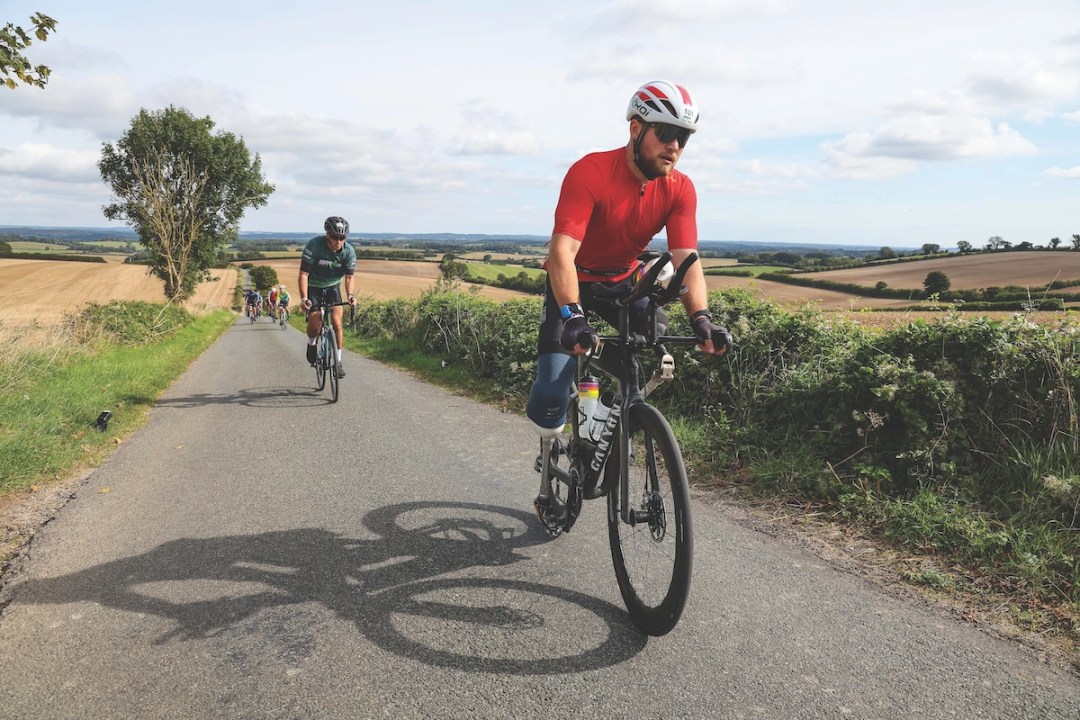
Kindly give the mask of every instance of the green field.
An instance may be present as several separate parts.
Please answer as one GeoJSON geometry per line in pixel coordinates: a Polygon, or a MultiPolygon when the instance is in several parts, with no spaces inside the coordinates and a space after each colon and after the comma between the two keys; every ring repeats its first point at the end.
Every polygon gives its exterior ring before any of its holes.
{"type": "Polygon", "coordinates": [[[734,258],[703,258],[700,259],[703,268],[708,269],[716,267],[734,267],[738,265],[738,260],[734,258]]]}
{"type": "Polygon", "coordinates": [[[469,274],[473,277],[489,280],[496,280],[501,273],[506,277],[512,277],[517,275],[521,272],[525,272],[530,277],[542,277],[546,274],[544,270],[535,268],[528,268],[518,265],[494,265],[481,263],[467,262],[469,274]]]}
{"type": "MultiPolygon", "coordinates": [[[[262,255],[264,259],[294,259],[298,258],[302,248],[298,248],[294,250],[278,251],[259,251],[262,255]]],[[[243,262],[259,262],[256,260],[244,260],[243,262]]]]}
{"type": "Polygon", "coordinates": [[[70,248],[62,245],[35,241],[9,241],[13,252],[53,254],[68,253],[72,252],[70,248]]]}
{"type": "Polygon", "coordinates": [[[706,266],[705,271],[707,275],[728,275],[738,273],[743,276],[748,270],[755,277],[764,273],[779,272],[783,272],[791,269],[783,266],[753,265],[725,265],[723,266],[706,266]]]}
{"type": "Polygon", "coordinates": [[[129,245],[138,245],[137,241],[130,242],[118,240],[100,240],[98,241],[87,241],[79,243],[82,245],[97,247],[97,248],[112,249],[126,250],[129,245]]]}
{"type": "Polygon", "coordinates": [[[540,251],[533,253],[522,254],[520,253],[492,253],[480,251],[461,254],[457,258],[466,261],[481,261],[487,256],[494,260],[515,260],[519,261],[531,259],[541,259],[546,257],[546,252],[540,251]]]}

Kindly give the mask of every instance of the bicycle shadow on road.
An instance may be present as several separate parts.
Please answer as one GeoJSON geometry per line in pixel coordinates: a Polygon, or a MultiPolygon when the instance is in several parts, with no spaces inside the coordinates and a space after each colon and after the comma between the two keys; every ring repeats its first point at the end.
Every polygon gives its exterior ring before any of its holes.
{"type": "Polygon", "coordinates": [[[155,644],[211,638],[244,638],[256,631],[292,651],[309,655],[318,644],[310,622],[263,622],[256,615],[287,612],[288,606],[317,602],[355,625],[365,637],[384,650],[433,666],[502,674],[541,675],[579,672],[620,664],[643,650],[648,640],[632,626],[624,610],[608,602],[567,588],[508,577],[500,568],[533,560],[519,551],[548,541],[526,512],[472,503],[432,501],[407,503],[378,509],[364,518],[364,525],[378,537],[362,540],[315,528],[167,542],[143,554],[113,561],[57,578],[24,580],[14,588],[14,602],[39,604],[96,603],[111,608],[169,619],[175,628],[151,640],[155,644]]]}
{"type": "Polygon", "coordinates": [[[225,405],[236,404],[259,408],[292,408],[313,407],[333,403],[328,391],[319,391],[314,388],[280,387],[258,387],[244,389],[231,394],[198,393],[180,397],[160,398],[155,406],[176,409],[187,409],[217,404],[225,405]]]}

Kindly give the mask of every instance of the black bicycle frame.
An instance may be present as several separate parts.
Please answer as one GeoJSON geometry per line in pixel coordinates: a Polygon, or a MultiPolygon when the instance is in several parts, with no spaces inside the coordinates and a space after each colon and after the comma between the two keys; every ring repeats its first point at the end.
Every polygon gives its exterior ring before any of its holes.
{"type": "MultiPolygon", "coordinates": [[[[624,298],[615,299],[618,310],[618,336],[599,336],[597,346],[600,352],[579,356],[577,379],[583,378],[593,368],[617,383],[618,392],[588,469],[599,473],[609,456],[616,431],[621,461],[619,473],[619,513],[624,523],[635,524],[640,519],[647,519],[647,513],[632,513],[629,498],[629,425],[627,421],[632,406],[645,403],[647,391],[671,377],[667,363],[670,358],[664,343],[697,344],[700,340],[693,336],[658,336],[657,310],[676,299],[685,291],[682,282],[688,270],[699,257],[693,252],[677,270],[667,290],[656,291],[656,278],[665,262],[670,261],[671,253],[664,253],[651,271],[637,283],[633,291],[624,298]],[[630,332],[632,304],[647,294],[650,298],[645,313],[647,326],[645,335],[630,332]],[[661,360],[650,382],[643,382],[643,369],[637,355],[649,349],[655,350],[661,360]],[[604,367],[604,347],[615,352],[615,367],[604,367]]],[[[652,447],[647,446],[650,477],[655,477],[655,460],[652,447]]],[[[573,437],[580,444],[579,423],[576,412],[572,422],[573,437]]],[[[614,490],[605,483],[601,485],[601,491],[587,496],[592,497],[614,490]]]]}

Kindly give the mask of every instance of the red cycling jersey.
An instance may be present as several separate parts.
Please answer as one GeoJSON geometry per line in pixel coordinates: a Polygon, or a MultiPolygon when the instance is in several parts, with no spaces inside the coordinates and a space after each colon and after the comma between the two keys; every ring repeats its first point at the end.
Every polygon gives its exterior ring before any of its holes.
{"type": "Polygon", "coordinates": [[[666,226],[669,249],[695,249],[697,244],[696,207],[698,201],[692,180],[677,170],[643,185],[628,167],[625,147],[614,150],[589,154],[572,165],[564,179],[555,215],[554,234],[564,234],[582,242],[575,260],[580,280],[615,282],[629,276],[634,267],[636,256],[645,250],[654,236],[666,226]]]}

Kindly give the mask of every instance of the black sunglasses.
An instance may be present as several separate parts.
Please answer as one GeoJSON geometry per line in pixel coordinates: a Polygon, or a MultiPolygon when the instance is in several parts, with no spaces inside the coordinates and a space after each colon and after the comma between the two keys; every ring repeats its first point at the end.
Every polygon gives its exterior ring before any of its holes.
{"type": "Polygon", "coordinates": [[[339,242],[343,241],[347,238],[345,235],[341,235],[330,233],[329,232],[328,236],[331,240],[339,242]]]}
{"type": "Polygon", "coordinates": [[[651,123],[649,126],[653,128],[655,134],[659,141],[664,144],[668,144],[674,140],[677,141],[680,149],[685,147],[693,131],[691,130],[674,125],[665,123],[651,123]]]}

